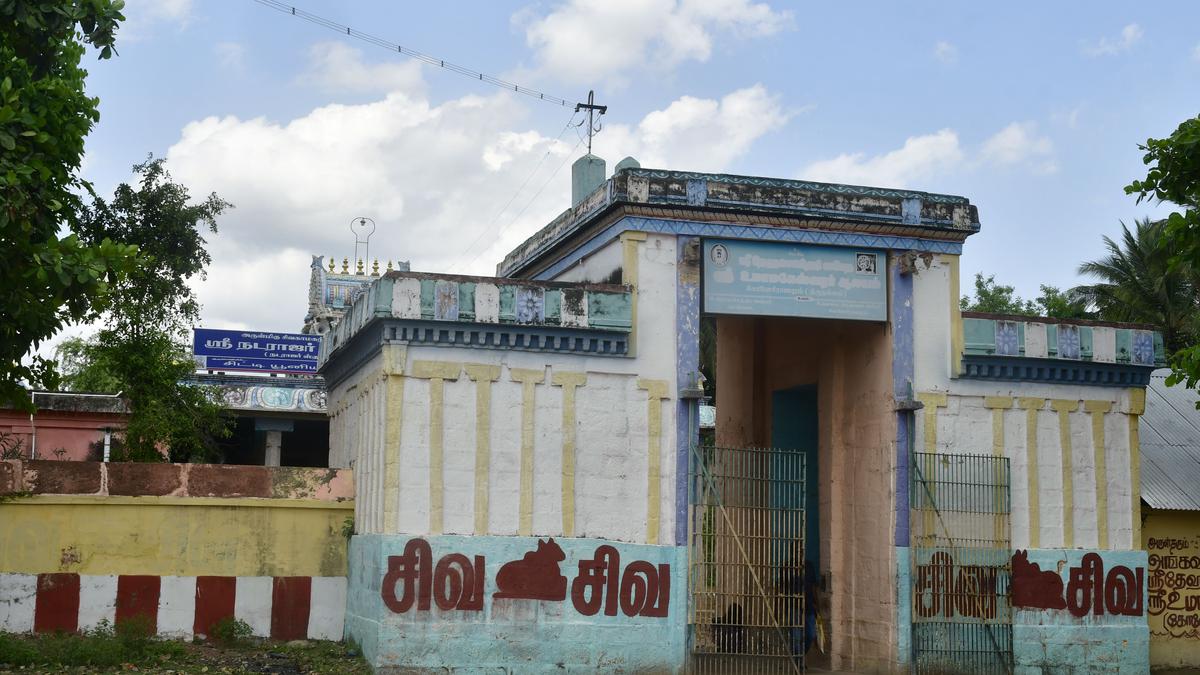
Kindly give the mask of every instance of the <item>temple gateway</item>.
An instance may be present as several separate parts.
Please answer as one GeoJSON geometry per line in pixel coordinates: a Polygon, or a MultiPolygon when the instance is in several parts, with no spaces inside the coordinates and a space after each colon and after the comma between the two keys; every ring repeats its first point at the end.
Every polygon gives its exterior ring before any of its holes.
{"type": "Polygon", "coordinates": [[[328,330],[318,317],[330,426],[330,466],[354,468],[356,494],[345,630],[381,672],[503,668],[510,672],[799,672],[806,668],[867,672],[1040,672],[1092,662],[1122,672],[1148,672],[1147,554],[1141,550],[1138,436],[1150,371],[1164,360],[1162,337],[1148,327],[960,312],[960,254],[980,225],[977,209],[962,197],[913,191],[647,169],[627,159],[608,177],[602,161],[588,154],[575,164],[572,207],[508,255],[489,278],[392,270],[373,279],[328,330]],[[709,397],[716,403],[715,429],[700,431],[699,410],[709,397]]]}

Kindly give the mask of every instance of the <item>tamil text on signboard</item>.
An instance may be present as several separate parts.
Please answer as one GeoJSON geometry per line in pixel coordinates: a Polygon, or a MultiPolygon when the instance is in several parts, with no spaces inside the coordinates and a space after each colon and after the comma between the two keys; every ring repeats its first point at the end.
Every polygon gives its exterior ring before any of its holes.
{"type": "Polygon", "coordinates": [[[197,328],[194,332],[193,351],[198,368],[225,371],[242,371],[280,373],[316,373],[321,336],[286,333],[239,331],[197,328]]]}
{"type": "Polygon", "coordinates": [[[703,310],[708,313],[882,321],[887,319],[886,252],[878,250],[817,246],[772,242],[729,240],[705,240],[703,250],[703,310]]]}

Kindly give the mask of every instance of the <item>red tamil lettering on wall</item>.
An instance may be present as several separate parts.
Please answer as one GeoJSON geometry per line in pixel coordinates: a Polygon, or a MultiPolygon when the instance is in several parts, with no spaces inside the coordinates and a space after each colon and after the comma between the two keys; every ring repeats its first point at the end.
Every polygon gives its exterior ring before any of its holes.
{"type": "Polygon", "coordinates": [[[627,616],[666,617],[669,609],[670,589],[670,565],[661,563],[657,569],[648,561],[636,561],[631,563],[621,573],[619,552],[612,546],[600,545],[591,560],[582,560],[578,562],[579,573],[572,585],[572,601],[577,611],[586,616],[595,615],[603,604],[605,616],[616,616],[618,602],[622,612],[627,616]]]}
{"type": "Polygon", "coordinates": [[[997,568],[992,566],[970,565],[955,565],[953,557],[949,552],[939,551],[932,555],[928,565],[918,565],[914,590],[917,615],[924,618],[936,617],[951,618],[957,615],[976,618],[994,618],[997,614],[997,568]]]}
{"type": "MultiPolygon", "coordinates": [[[[482,611],[484,594],[485,557],[476,555],[473,561],[462,553],[451,553],[441,557],[434,566],[430,543],[420,537],[406,542],[403,555],[387,557],[388,568],[382,581],[381,593],[384,604],[392,612],[405,613],[413,609],[426,612],[434,605],[443,610],[482,611]]],[[[578,574],[571,586],[571,601],[578,612],[591,617],[602,610],[606,616],[615,616],[618,609],[626,615],[662,618],[668,616],[670,597],[670,565],[639,560],[628,563],[622,571],[619,551],[611,545],[600,545],[592,558],[578,561],[578,574]]],[[[537,548],[519,559],[504,564],[497,573],[495,598],[549,601],[565,601],[568,581],[560,572],[560,563],[566,558],[562,548],[551,538],[537,543],[537,548]]]]}
{"type": "Polygon", "coordinates": [[[442,610],[457,609],[471,611],[482,611],[485,564],[484,556],[475,556],[473,564],[464,554],[454,553],[443,556],[431,571],[432,555],[430,545],[426,540],[418,538],[407,541],[403,556],[389,556],[387,572],[382,581],[381,594],[386,607],[396,613],[406,613],[416,604],[418,610],[430,610],[431,600],[442,610]],[[396,597],[397,584],[402,584],[401,595],[396,597]]]}
{"type": "Polygon", "coordinates": [[[1103,560],[1097,552],[1089,552],[1083,556],[1080,565],[1069,568],[1065,592],[1062,580],[1057,572],[1040,570],[1039,565],[1028,562],[1028,551],[1015,551],[1012,561],[1012,606],[1030,609],[1067,609],[1073,616],[1084,617],[1090,613],[1094,616],[1110,615],[1140,616],[1144,614],[1143,596],[1145,568],[1139,567],[1135,570],[1125,566],[1114,566],[1105,573],[1103,560]]]}

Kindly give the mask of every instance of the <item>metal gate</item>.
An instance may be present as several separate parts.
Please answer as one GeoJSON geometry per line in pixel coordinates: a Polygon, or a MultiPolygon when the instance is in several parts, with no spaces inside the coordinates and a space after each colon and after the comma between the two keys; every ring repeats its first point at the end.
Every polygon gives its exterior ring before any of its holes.
{"type": "Polygon", "coordinates": [[[1010,479],[1008,458],[996,456],[914,453],[911,475],[912,647],[915,673],[1010,673],[1012,669],[1012,618],[1010,600],[1010,479]]]}
{"type": "Polygon", "coordinates": [[[794,449],[694,447],[690,473],[689,620],[690,672],[698,673],[801,673],[805,630],[804,555],[805,451],[794,449]]]}

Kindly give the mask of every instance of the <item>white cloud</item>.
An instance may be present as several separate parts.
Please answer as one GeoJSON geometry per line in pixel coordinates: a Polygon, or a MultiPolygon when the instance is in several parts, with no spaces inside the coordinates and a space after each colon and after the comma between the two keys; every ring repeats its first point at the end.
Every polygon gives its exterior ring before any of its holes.
{"type": "Polygon", "coordinates": [[[629,154],[635,156],[643,166],[705,171],[719,171],[747,151],[755,140],[783,126],[792,114],[784,110],[777,99],[759,84],[732,92],[718,100],[684,96],[662,110],[649,113],[636,126],[614,125],[606,129],[597,137],[596,152],[608,155],[611,162],[629,154]]]}
{"type": "Polygon", "coordinates": [[[1057,165],[1053,159],[1053,143],[1048,137],[1038,135],[1036,123],[1030,122],[1020,123],[1014,122],[999,131],[984,142],[979,156],[982,161],[1002,166],[1025,164],[1042,173],[1051,173],[1057,170],[1057,165]]]}
{"type": "Polygon", "coordinates": [[[193,0],[127,0],[122,13],[126,18],[118,33],[118,44],[122,40],[140,41],[151,37],[155,28],[161,24],[173,24],[178,28],[186,28],[193,16],[193,0]]]}
{"type": "Polygon", "coordinates": [[[957,133],[951,129],[943,129],[931,134],[909,137],[901,148],[885,153],[868,157],[863,153],[850,153],[809,164],[799,175],[803,179],[829,182],[897,187],[910,187],[922,181],[960,165],[965,159],[957,133]]]}
{"type": "MultiPolygon", "coordinates": [[[[455,271],[490,274],[503,255],[570,205],[569,162],[582,151],[571,152],[574,135],[561,142],[527,127],[524,100],[505,92],[432,103],[421,93],[394,91],[376,100],[358,105],[329,104],[285,123],[261,118],[211,117],[188,123],[166,155],[173,176],[198,196],[214,191],[237,206],[221,219],[219,234],[211,237],[214,262],[205,281],[197,285],[207,324],[297,330],[304,314],[310,254],[351,256],[354,243],[347,224],[358,215],[373,217],[379,226],[371,242],[372,257],[412,260],[414,270],[445,271],[458,262],[455,271]],[[495,217],[537,165],[539,170],[500,218],[495,217]]],[[[788,116],[764,87],[756,86],[730,93],[717,101],[685,97],[631,125],[611,125],[598,136],[596,151],[612,163],[630,153],[649,165],[718,170],[746,151],[754,140],[783,124],[788,116]]]]}
{"type": "Polygon", "coordinates": [[[1082,103],[1072,108],[1068,109],[1059,109],[1051,114],[1051,120],[1057,123],[1062,124],[1072,129],[1076,128],[1081,114],[1084,107],[1082,103]]]}
{"type": "Polygon", "coordinates": [[[1129,50],[1145,35],[1143,30],[1137,23],[1130,23],[1123,28],[1118,38],[1103,37],[1094,43],[1086,44],[1082,47],[1083,54],[1094,57],[1118,54],[1129,50]]]}
{"type": "Polygon", "coordinates": [[[529,11],[515,16],[513,21],[524,22],[527,44],[535,50],[539,69],[563,81],[590,84],[603,80],[619,82],[628,71],[641,66],[669,69],[685,61],[708,61],[712,52],[714,39],[718,34],[747,39],[771,35],[792,26],[792,12],[774,10],[767,3],[748,0],[568,0],[543,17],[534,17],[529,11]]]}
{"type": "Polygon", "coordinates": [[[844,153],[831,159],[816,161],[806,166],[798,176],[802,179],[840,183],[894,187],[920,187],[923,182],[956,170],[969,170],[984,167],[1024,167],[1039,175],[1058,171],[1050,138],[1038,134],[1036,123],[1031,122],[1019,123],[1013,122],[986,139],[976,152],[963,147],[954,129],[943,129],[931,134],[909,137],[901,148],[872,156],[861,153],[844,153]]]}
{"type": "Polygon", "coordinates": [[[239,43],[233,42],[221,42],[214,45],[213,49],[218,62],[221,66],[231,70],[239,71],[244,68],[245,47],[239,43]]]}
{"type": "Polygon", "coordinates": [[[938,41],[934,48],[934,55],[939,61],[947,65],[957,63],[958,57],[958,50],[956,46],[951,43],[944,41],[938,41]]]}
{"type": "Polygon", "coordinates": [[[341,42],[332,41],[313,44],[309,51],[309,68],[300,78],[301,83],[313,85],[327,92],[380,93],[399,91],[414,93],[423,90],[424,85],[421,73],[420,63],[397,55],[395,61],[375,64],[364,63],[362,51],[341,42]]]}

